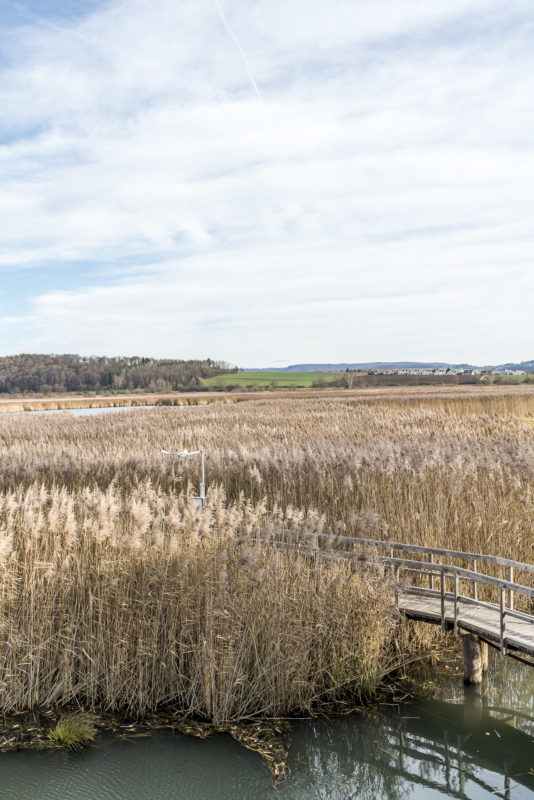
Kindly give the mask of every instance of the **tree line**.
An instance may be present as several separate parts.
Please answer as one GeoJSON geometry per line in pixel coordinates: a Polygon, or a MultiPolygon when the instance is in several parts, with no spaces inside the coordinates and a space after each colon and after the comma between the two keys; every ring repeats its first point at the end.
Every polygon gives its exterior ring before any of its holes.
{"type": "Polygon", "coordinates": [[[203,379],[232,371],[232,367],[225,362],[208,359],[202,360],[187,360],[157,359],[145,357],[87,357],[74,354],[20,354],[20,355],[0,357],[0,394],[19,394],[79,392],[94,391],[160,391],[197,390],[202,388],[203,379]]]}

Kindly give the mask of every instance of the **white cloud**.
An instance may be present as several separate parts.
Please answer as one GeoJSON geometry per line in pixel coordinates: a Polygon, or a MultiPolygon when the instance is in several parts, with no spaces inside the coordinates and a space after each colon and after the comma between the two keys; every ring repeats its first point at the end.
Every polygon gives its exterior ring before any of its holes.
{"type": "Polygon", "coordinates": [[[529,101],[534,53],[524,0],[504,4],[490,0],[398,3],[393,0],[338,0],[330,4],[298,0],[220,0],[227,28],[212,0],[162,1],[130,0],[109,5],[66,29],[38,23],[21,31],[0,77],[0,173],[4,188],[0,203],[0,269],[41,269],[52,263],[68,263],[72,274],[84,271],[73,292],[52,284],[32,296],[29,311],[3,321],[5,349],[213,356],[250,364],[311,360],[386,358],[456,358],[485,361],[532,357],[534,334],[528,294],[533,288],[531,216],[534,198],[533,115],[529,101]]]}

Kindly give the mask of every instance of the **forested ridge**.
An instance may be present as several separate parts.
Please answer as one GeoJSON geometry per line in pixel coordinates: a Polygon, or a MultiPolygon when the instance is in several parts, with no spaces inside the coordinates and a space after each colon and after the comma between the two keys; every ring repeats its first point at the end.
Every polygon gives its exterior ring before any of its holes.
{"type": "Polygon", "coordinates": [[[57,355],[33,354],[22,354],[0,357],[0,394],[13,394],[54,393],[96,391],[159,391],[194,390],[202,387],[202,379],[230,371],[229,365],[224,362],[210,360],[185,360],[157,359],[145,357],[89,357],[72,354],[57,355]]]}

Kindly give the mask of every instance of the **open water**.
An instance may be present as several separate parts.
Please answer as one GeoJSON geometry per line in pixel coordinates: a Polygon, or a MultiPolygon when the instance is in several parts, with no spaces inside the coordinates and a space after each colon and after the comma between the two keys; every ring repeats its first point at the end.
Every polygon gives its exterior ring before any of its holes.
{"type": "MultiPolygon", "coordinates": [[[[159,407],[154,405],[147,405],[145,406],[124,406],[112,407],[90,408],[88,407],[72,409],[46,409],[33,411],[17,412],[6,412],[8,413],[25,414],[53,415],[58,414],[71,414],[77,416],[89,416],[108,413],[119,412],[126,412],[144,410],[159,407]]],[[[173,408],[182,408],[186,406],[176,406],[173,408]]]]}
{"type": "Polygon", "coordinates": [[[435,698],[420,703],[383,705],[374,713],[356,713],[346,717],[293,722],[290,737],[290,778],[274,790],[266,767],[258,755],[244,749],[226,734],[205,741],[161,731],[147,738],[119,739],[106,735],[86,751],[73,754],[53,752],[28,752],[0,754],[0,800],[161,800],[383,800],[432,800],[438,798],[521,800],[534,797],[534,670],[494,654],[491,659],[489,683],[480,691],[464,691],[461,676],[442,681],[435,698]]]}

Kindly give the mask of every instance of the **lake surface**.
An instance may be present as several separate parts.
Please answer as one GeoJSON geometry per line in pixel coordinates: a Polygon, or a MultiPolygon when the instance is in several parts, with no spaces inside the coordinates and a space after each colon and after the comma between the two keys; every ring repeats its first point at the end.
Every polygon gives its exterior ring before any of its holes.
{"type": "MultiPolygon", "coordinates": [[[[71,414],[77,416],[88,416],[107,413],[136,411],[156,408],[161,406],[149,405],[144,406],[127,406],[111,407],[91,408],[61,409],[46,409],[33,411],[15,412],[7,412],[7,413],[48,415],[55,414],[71,414]]],[[[181,408],[186,406],[174,406],[174,408],[181,408]]]]}
{"type": "Polygon", "coordinates": [[[2,800],[179,800],[381,800],[431,800],[435,798],[505,798],[509,799],[534,798],[534,670],[491,653],[489,682],[481,691],[464,691],[461,676],[442,681],[435,698],[421,703],[382,705],[376,713],[358,713],[342,718],[296,721],[290,733],[290,778],[275,790],[260,756],[243,748],[228,735],[219,735],[206,741],[160,731],[147,738],[117,739],[107,735],[86,751],[72,755],[54,752],[29,752],[0,754],[2,800]]]}
{"type": "Polygon", "coordinates": [[[69,414],[82,417],[109,413],[124,412],[134,412],[155,409],[165,409],[182,410],[186,408],[193,408],[206,407],[213,403],[189,403],[181,405],[179,404],[173,405],[147,405],[96,407],[93,408],[87,407],[68,409],[51,409],[6,411],[0,413],[0,419],[4,416],[16,416],[69,414]]]}

